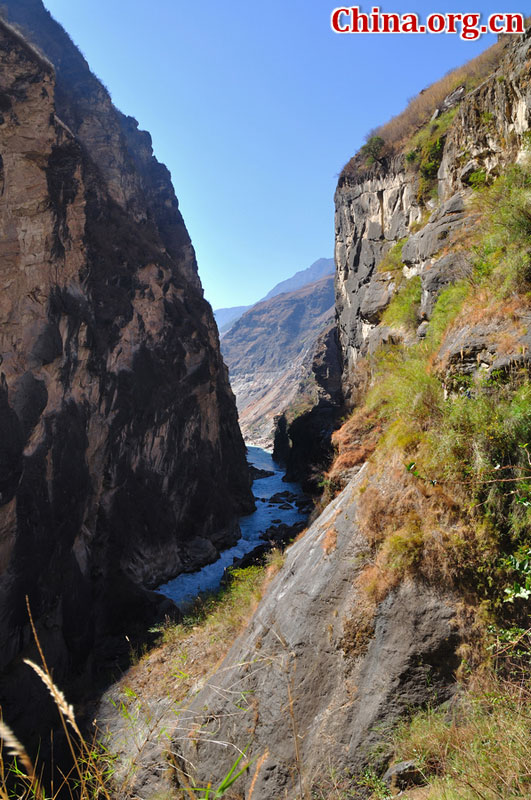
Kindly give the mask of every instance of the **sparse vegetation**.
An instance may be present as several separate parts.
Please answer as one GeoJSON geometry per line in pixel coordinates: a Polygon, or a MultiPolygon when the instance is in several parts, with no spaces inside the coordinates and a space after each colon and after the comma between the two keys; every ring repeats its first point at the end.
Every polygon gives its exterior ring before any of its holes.
{"type": "MultiPolygon", "coordinates": [[[[216,594],[200,598],[182,623],[169,622],[160,628],[160,646],[149,652],[144,653],[122,681],[121,694],[118,710],[123,719],[124,727],[130,731],[131,746],[135,753],[127,769],[116,770],[115,759],[96,736],[89,742],[79,728],[72,708],[54,683],[41,650],[42,667],[32,664],[55,701],[72,757],[72,766],[54,783],[44,784],[42,764],[34,763],[4,720],[0,721],[0,800],[54,800],[65,795],[80,800],[90,800],[133,797],[132,788],[136,771],[141,768],[143,750],[157,727],[163,728],[163,715],[172,709],[175,718],[179,702],[196,682],[202,679],[218,664],[253,613],[267,585],[282,565],[284,556],[280,551],[271,551],[264,567],[255,566],[234,570],[228,583],[216,594]],[[159,702],[167,696],[168,707],[161,706],[160,718],[154,717],[148,707],[155,696],[159,702]],[[160,660],[161,646],[164,652],[164,660],[160,660]]],[[[223,780],[216,776],[215,788],[191,789],[183,784],[183,797],[187,797],[191,791],[196,800],[221,798],[251,764],[238,759],[223,780]]]]}
{"type": "MultiPolygon", "coordinates": [[[[420,574],[431,581],[458,585],[489,603],[492,613],[503,617],[522,612],[518,590],[514,589],[515,607],[506,609],[506,587],[519,586],[525,594],[527,577],[516,574],[526,561],[531,523],[531,387],[526,370],[475,376],[446,374],[446,363],[437,360],[441,345],[456,326],[466,321],[499,320],[497,351],[511,353],[516,345],[504,330],[504,319],[514,328],[519,308],[525,307],[530,289],[531,220],[529,174],[516,167],[489,187],[478,190],[484,217],[477,234],[471,274],[441,292],[434,307],[425,339],[409,346],[388,344],[371,357],[372,381],[353,418],[334,436],[338,464],[356,463],[363,436],[354,441],[346,432],[354,424],[356,432],[380,426],[382,433],[372,456],[372,476],[364,493],[361,522],[374,549],[373,565],[367,567],[360,582],[373,600],[378,601],[407,573],[420,574]]],[[[413,330],[418,321],[417,310],[420,299],[420,278],[413,278],[398,292],[382,316],[382,324],[413,330]]],[[[341,489],[341,471],[334,465],[328,474],[341,489]]],[[[399,258],[400,243],[385,257],[389,261],[399,258]]]]}
{"type": "MultiPolygon", "coordinates": [[[[434,112],[448,95],[460,86],[464,86],[467,92],[481,83],[497,66],[502,56],[504,47],[503,42],[498,42],[468,63],[450,72],[439,81],[425,89],[409,101],[407,108],[384,125],[378,128],[370,136],[384,141],[379,151],[379,158],[402,152],[411,153],[417,145],[412,143],[412,139],[422,128],[428,124],[434,112]]],[[[354,175],[358,173],[365,160],[355,156],[343,169],[342,176],[354,175]]],[[[443,135],[440,130],[438,136],[443,135]]]]}
{"type": "Polygon", "coordinates": [[[523,800],[531,795],[531,739],[529,735],[529,721],[531,710],[531,688],[528,675],[523,674],[520,680],[509,680],[490,672],[468,691],[452,709],[429,709],[415,715],[411,721],[403,724],[397,735],[395,756],[397,761],[414,759],[429,789],[425,796],[427,800],[523,800]]]}
{"type": "Polygon", "coordinates": [[[403,269],[402,252],[403,247],[407,240],[407,237],[404,238],[395,243],[389,250],[380,262],[377,268],[378,272],[396,272],[403,269]]]}
{"type": "Polygon", "coordinates": [[[381,319],[381,323],[393,327],[402,327],[408,330],[414,330],[419,324],[418,311],[421,299],[421,281],[420,277],[416,276],[406,282],[402,289],[394,296],[389,305],[384,311],[381,319]]]}

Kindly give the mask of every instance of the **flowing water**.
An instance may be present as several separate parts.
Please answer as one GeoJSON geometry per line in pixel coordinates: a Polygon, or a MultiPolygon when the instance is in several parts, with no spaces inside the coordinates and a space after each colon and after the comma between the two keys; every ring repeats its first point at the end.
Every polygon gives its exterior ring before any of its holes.
{"type": "Polygon", "coordinates": [[[276,494],[288,491],[298,500],[305,500],[299,484],[283,482],[283,471],[272,459],[271,453],[260,448],[248,446],[248,461],[257,468],[274,472],[272,476],[256,480],[253,484],[253,492],[256,499],[256,511],[250,515],[240,518],[241,537],[235,546],[222,552],[217,561],[204,567],[195,573],[183,574],[159,587],[157,591],[168,597],[183,610],[192,603],[201,592],[214,591],[218,588],[226,568],[232,566],[233,562],[265,542],[260,537],[271,525],[281,523],[291,526],[306,519],[307,514],[297,508],[291,496],[287,502],[270,504],[269,500],[276,494]],[[289,506],[281,509],[280,505],[289,506]]]}

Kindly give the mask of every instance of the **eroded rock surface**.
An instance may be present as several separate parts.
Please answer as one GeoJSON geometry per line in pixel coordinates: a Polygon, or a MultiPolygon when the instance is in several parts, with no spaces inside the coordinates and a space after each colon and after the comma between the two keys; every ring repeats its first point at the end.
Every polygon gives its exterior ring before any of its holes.
{"type": "MultiPolygon", "coordinates": [[[[387,735],[405,710],[431,701],[440,703],[452,695],[458,638],[453,620],[454,610],[452,597],[416,582],[406,582],[379,606],[374,621],[369,618],[366,640],[361,643],[354,635],[358,627],[350,624],[360,601],[355,579],[370,557],[368,545],[357,526],[358,490],[364,478],[363,469],[298,542],[289,549],[283,571],[275,578],[244,636],[236,643],[218,671],[181,714],[172,750],[184,757],[187,769],[191,768],[198,786],[227,773],[239,750],[249,745],[248,756],[267,755],[254,787],[253,798],[291,797],[298,791],[299,775],[307,791],[326,763],[333,763],[337,770],[361,771],[370,757],[385,762],[387,735]]],[[[245,798],[253,778],[253,771],[238,785],[245,798]]]]}
{"type": "Polygon", "coordinates": [[[25,597],[29,598],[50,666],[59,682],[66,673],[71,678],[85,670],[99,636],[123,632],[149,614],[155,598],[144,590],[217,557],[218,550],[238,537],[237,516],[253,507],[245,450],[210,307],[203,298],[192,245],[180,214],[167,169],[153,158],[149,134],[137,130],[137,122],[120,114],[75,47],[38,0],[16,0],[0,7],[24,31],[24,36],[0,21],[0,138],[1,170],[0,219],[0,666],[6,668],[4,716],[12,721],[10,703],[18,704],[9,667],[31,641],[25,597]],[[45,52],[36,52],[31,39],[45,52]]]}
{"type": "MultiPolygon", "coordinates": [[[[466,233],[474,224],[471,183],[472,175],[488,180],[502,173],[507,165],[528,159],[527,136],[531,121],[531,101],[529,74],[530,32],[507,42],[498,68],[474,91],[466,93],[461,86],[447,98],[447,108],[458,106],[456,115],[444,139],[444,147],[438,175],[438,204],[432,199],[426,204],[432,215],[425,220],[418,201],[418,176],[408,165],[404,156],[396,156],[341,176],[336,193],[336,303],[343,368],[343,382],[346,395],[352,392],[355,368],[360,357],[375,351],[381,343],[404,340],[404,331],[388,329],[380,323],[382,315],[401,284],[415,276],[421,276],[423,290],[418,323],[430,318],[436,298],[445,287],[469,275],[470,264],[455,243],[458,238],[466,239],[466,233]],[[403,240],[403,269],[393,273],[379,271],[378,266],[388,251],[403,240]]],[[[421,327],[419,337],[426,333],[421,327]]],[[[443,105],[438,113],[448,109],[443,105]]]]}

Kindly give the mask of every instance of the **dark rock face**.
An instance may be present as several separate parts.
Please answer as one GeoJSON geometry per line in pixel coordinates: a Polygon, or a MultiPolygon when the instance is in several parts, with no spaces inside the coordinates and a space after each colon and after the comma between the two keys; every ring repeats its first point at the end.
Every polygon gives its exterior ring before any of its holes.
{"type": "MultiPolygon", "coordinates": [[[[283,413],[275,419],[273,458],[286,467],[286,480],[300,482],[304,491],[312,494],[318,494],[323,473],[327,470],[333,457],[333,449],[330,437],[337,426],[340,413],[343,406],[343,397],[341,381],[341,363],[336,326],[333,324],[328,326],[318,338],[313,352],[305,367],[305,373],[311,377],[312,385],[312,398],[310,406],[289,423],[283,413]]],[[[300,386],[303,391],[305,382],[303,377],[300,386]]]]}
{"type": "Polygon", "coordinates": [[[237,516],[253,509],[245,450],[210,307],[203,299],[193,251],[166,168],[153,158],[149,134],[138,131],[136,121],[119,114],[75,47],[38,0],[4,2],[0,9],[24,31],[24,37],[0,22],[0,88],[4,108],[0,134],[3,192],[0,198],[0,247],[2,292],[0,300],[0,665],[5,669],[31,640],[24,598],[27,594],[56,680],[82,672],[99,636],[127,630],[132,621],[149,615],[155,596],[144,590],[217,557],[218,550],[238,538],[237,516]],[[37,52],[28,40],[35,42],[48,58],[37,52]]]}
{"type": "Polygon", "coordinates": [[[449,241],[449,236],[463,221],[465,208],[462,196],[457,194],[441,205],[432,215],[427,225],[418,233],[410,237],[402,249],[402,258],[405,264],[409,266],[425,262],[439,252],[449,241]]]}
{"type": "MultiPolygon", "coordinates": [[[[370,757],[385,764],[387,736],[403,712],[428,702],[441,702],[452,696],[458,638],[453,620],[454,612],[452,597],[412,581],[393,591],[377,610],[373,632],[363,653],[350,648],[349,623],[359,600],[354,580],[369,558],[369,547],[356,526],[357,490],[364,478],[363,469],[298,542],[289,549],[284,568],[272,584],[247,630],[233,648],[217,674],[210,679],[181,717],[173,750],[185,756],[187,767],[192,764],[197,785],[229,770],[234,751],[216,743],[222,740],[241,748],[249,745],[248,755],[257,756],[269,752],[254,787],[253,798],[266,799],[298,793],[297,761],[302,768],[302,780],[306,792],[331,756],[336,769],[354,772],[362,770],[370,757]]],[[[246,797],[253,775],[242,778],[238,789],[246,797]]]]}

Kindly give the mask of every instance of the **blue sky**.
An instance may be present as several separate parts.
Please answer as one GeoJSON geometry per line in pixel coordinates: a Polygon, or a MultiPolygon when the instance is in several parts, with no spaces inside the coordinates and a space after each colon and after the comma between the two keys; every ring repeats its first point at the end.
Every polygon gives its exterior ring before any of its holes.
{"type": "MultiPolygon", "coordinates": [[[[366,133],[401,110],[409,98],[454,67],[470,59],[496,40],[488,35],[475,42],[465,42],[455,35],[395,36],[339,36],[330,30],[330,13],[337,4],[330,0],[96,0],[43,0],[47,8],[71,35],[122,111],[135,117],[153,137],[155,155],[169,167],[183,215],[194,244],[206,297],[216,307],[249,304],[259,299],[275,284],[318,259],[333,255],[333,199],[338,173],[363,142],[366,133]]],[[[394,1],[381,6],[383,11],[426,15],[432,12],[524,12],[518,1],[425,3],[394,1]]],[[[373,4],[361,5],[368,12],[373,4]]]]}

